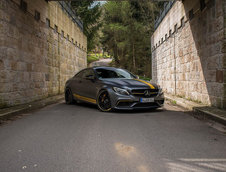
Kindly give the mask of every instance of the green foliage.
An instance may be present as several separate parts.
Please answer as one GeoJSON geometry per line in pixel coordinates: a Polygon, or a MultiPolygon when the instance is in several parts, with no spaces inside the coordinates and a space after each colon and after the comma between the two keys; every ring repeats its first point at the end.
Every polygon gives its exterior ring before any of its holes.
{"type": "Polygon", "coordinates": [[[101,53],[89,53],[87,57],[87,62],[88,64],[92,62],[97,61],[101,59],[104,59],[111,58],[109,55],[101,53]]]}
{"type": "Polygon", "coordinates": [[[101,41],[104,51],[109,52],[114,59],[115,66],[125,68],[139,75],[151,76],[151,51],[150,38],[154,30],[154,19],[157,13],[158,8],[158,4],[150,1],[142,0],[134,0],[132,1],[108,1],[104,6],[104,12],[102,32],[103,33],[101,41]]]}
{"type": "Polygon", "coordinates": [[[172,100],[171,102],[173,105],[177,105],[177,104],[176,100],[172,100]]]}
{"type": "Polygon", "coordinates": [[[82,19],[83,23],[84,33],[87,37],[87,48],[88,52],[95,48],[98,37],[99,37],[98,32],[101,26],[101,20],[100,20],[102,12],[100,5],[98,3],[94,5],[94,1],[92,0],[81,0],[77,1],[72,1],[71,4],[75,11],[78,16],[82,19]]]}
{"type": "Polygon", "coordinates": [[[93,55],[88,55],[87,58],[87,62],[88,64],[92,62],[97,61],[99,60],[99,56],[96,56],[92,54],[93,55]]]}
{"type": "Polygon", "coordinates": [[[143,76],[139,76],[139,79],[146,80],[146,81],[150,81],[151,79],[151,78],[143,76]]]}

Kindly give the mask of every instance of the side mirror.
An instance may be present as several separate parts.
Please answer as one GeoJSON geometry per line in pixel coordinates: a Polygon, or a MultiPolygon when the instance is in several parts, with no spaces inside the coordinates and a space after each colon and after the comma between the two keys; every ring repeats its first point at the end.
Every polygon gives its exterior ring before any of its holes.
{"type": "Polygon", "coordinates": [[[87,80],[95,80],[95,79],[94,75],[88,75],[84,78],[87,80]]]}
{"type": "Polygon", "coordinates": [[[136,79],[140,79],[138,75],[136,75],[136,79]]]}

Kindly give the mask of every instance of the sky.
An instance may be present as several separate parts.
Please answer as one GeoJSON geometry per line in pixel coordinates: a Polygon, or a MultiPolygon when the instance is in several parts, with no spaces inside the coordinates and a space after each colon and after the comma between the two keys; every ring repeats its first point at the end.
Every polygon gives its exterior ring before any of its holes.
{"type": "Polygon", "coordinates": [[[101,5],[107,2],[105,1],[98,1],[94,2],[94,6],[95,5],[98,3],[102,4],[101,5]]]}

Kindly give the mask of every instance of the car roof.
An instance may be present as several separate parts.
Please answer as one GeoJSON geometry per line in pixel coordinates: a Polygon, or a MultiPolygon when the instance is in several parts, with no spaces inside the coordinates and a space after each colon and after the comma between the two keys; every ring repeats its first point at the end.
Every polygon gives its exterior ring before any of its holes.
{"type": "Polygon", "coordinates": [[[91,68],[95,69],[93,70],[98,69],[107,69],[105,70],[110,69],[108,70],[112,69],[115,70],[116,69],[120,69],[118,68],[105,66],[96,66],[91,68]]]}

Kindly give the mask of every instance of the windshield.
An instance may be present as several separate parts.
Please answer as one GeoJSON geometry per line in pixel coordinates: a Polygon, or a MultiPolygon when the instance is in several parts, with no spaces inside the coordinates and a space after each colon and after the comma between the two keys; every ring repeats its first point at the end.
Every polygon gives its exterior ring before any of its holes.
{"type": "Polygon", "coordinates": [[[121,69],[96,69],[97,75],[99,79],[115,78],[119,78],[132,79],[136,78],[136,76],[132,74],[125,70],[121,69]]]}

